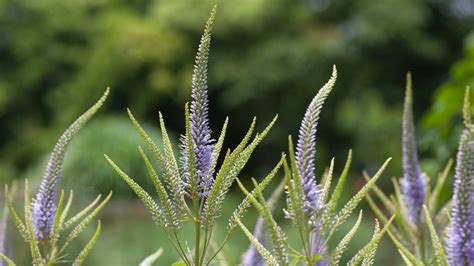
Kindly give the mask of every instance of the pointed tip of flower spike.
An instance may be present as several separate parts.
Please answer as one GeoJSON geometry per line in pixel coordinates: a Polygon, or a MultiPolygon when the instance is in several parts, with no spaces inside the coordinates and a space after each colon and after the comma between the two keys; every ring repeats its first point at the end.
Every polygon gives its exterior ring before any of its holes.
{"type": "Polygon", "coordinates": [[[406,78],[406,89],[403,109],[402,130],[402,145],[403,177],[401,180],[401,190],[408,214],[408,219],[415,225],[419,224],[423,205],[425,200],[425,184],[418,158],[418,155],[416,143],[416,134],[414,122],[413,108],[412,83],[412,79],[409,71],[406,78]]]}
{"type": "Polygon", "coordinates": [[[464,123],[467,128],[470,128],[472,124],[471,108],[470,97],[470,88],[471,87],[467,86],[465,91],[463,109],[463,115],[464,123]]]}

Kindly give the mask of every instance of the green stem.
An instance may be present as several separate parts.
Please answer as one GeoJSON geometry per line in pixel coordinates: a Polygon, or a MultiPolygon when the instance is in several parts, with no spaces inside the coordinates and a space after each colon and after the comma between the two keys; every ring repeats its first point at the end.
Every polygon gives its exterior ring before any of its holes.
{"type": "Polygon", "coordinates": [[[195,217],[195,255],[195,264],[196,266],[200,265],[200,223],[198,219],[200,217],[195,217]]]}

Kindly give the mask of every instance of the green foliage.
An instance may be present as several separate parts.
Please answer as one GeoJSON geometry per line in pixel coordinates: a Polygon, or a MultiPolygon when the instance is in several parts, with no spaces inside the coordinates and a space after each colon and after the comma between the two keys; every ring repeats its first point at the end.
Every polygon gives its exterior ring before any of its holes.
{"type": "MultiPolygon", "coordinates": [[[[344,168],[334,189],[330,194],[334,164],[332,159],[329,169],[321,181],[320,188],[311,187],[307,180],[301,180],[291,137],[289,137],[289,144],[290,164],[285,160],[283,164],[287,189],[287,216],[291,218],[299,234],[302,252],[301,253],[289,245],[286,235],[275,221],[271,212],[265,203],[261,190],[262,183],[258,184],[254,179],[255,194],[250,193],[239,181],[239,186],[266,222],[270,232],[270,238],[273,245],[273,252],[269,252],[257,238],[249,233],[248,229],[239,222],[241,228],[268,264],[276,262],[280,265],[288,265],[287,257],[292,256],[291,261],[313,264],[321,260],[327,260],[335,265],[339,263],[342,254],[347,248],[348,243],[355,233],[360,223],[362,212],[354,226],[346,235],[334,251],[326,251],[328,242],[334,234],[347,219],[360,202],[374,186],[391,159],[387,160],[380,168],[378,172],[336,213],[336,209],[352,158],[352,152],[350,151],[344,168]],[[314,215],[304,209],[308,202],[307,194],[310,189],[319,189],[310,193],[318,193],[317,204],[323,206],[320,211],[319,206],[312,205],[308,208],[314,208],[314,215]]],[[[312,121],[317,121],[323,104],[334,84],[336,76],[336,70],[334,66],[333,74],[330,80],[318,93],[312,101],[303,121],[302,132],[304,145],[309,146],[314,141],[314,137],[310,131],[312,121]]],[[[364,266],[373,264],[376,249],[381,238],[388,229],[394,217],[392,217],[381,231],[377,221],[373,238],[353,258],[348,264],[356,265],[363,261],[364,266]]],[[[297,156],[301,160],[302,156],[314,156],[306,154],[309,150],[300,150],[297,156]]],[[[315,178],[310,176],[304,178],[315,178]]]]}

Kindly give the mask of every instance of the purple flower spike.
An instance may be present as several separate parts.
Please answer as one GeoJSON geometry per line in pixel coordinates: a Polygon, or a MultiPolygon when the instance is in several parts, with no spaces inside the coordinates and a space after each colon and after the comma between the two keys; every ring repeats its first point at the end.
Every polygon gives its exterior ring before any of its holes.
{"type": "Polygon", "coordinates": [[[32,219],[35,237],[39,240],[49,237],[52,231],[56,210],[57,187],[60,179],[62,166],[66,150],[71,141],[74,136],[80,129],[97,111],[101,107],[108,95],[110,89],[107,89],[103,96],[99,99],[100,100],[76,120],[61,136],[55,146],[50,156],[40,187],[33,204],[32,209],[32,219]]]}
{"type": "Polygon", "coordinates": [[[413,120],[412,103],[412,86],[410,72],[407,75],[407,81],[402,126],[402,142],[403,176],[401,183],[401,188],[405,204],[408,214],[408,219],[416,225],[419,224],[421,212],[425,199],[425,185],[418,159],[416,144],[416,134],[413,120]]]}
{"type": "Polygon", "coordinates": [[[197,174],[199,187],[201,196],[207,196],[213,183],[212,173],[210,168],[212,153],[214,146],[211,137],[211,131],[209,126],[208,111],[208,97],[207,74],[208,57],[211,39],[210,34],[215,15],[215,7],[206,25],[198,50],[192,81],[192,100],[190,108],[190,113],[191,131],[194,149],[197,174]]]}
{"type": "MultiPolygon", "coordinates": [[[[316,182],[314,162],[316,151],[316,138],[317,126],[321,110],[325,100],[333,88],[337,75],[337,71],[334,65],[332,76],[329,81],[323,86],[315,97],[314,97],[306,111],[300,127],[295,156],[296,158],[296,164],[298,173],[301,179],[304,195],[304,204],[303,208],[310,218],[310,221],[314,221],[314,216],[322,207],[319,201],[319,189],[316,182]]],[[[318,224],[313,222],[312,226],[316,228],[318,224]]]]}
{"type": "Polygon", "coordinates": [[[454,180],[454,187],[453,204],[451,212],[451,221],[449,227],[447,238],[447,254],[449,265],[474,265],[474,127],[470,120],[469,89],[466,92],[464,115],[466,127],[461,136],[458,149],[456,166],[454,180]]]}

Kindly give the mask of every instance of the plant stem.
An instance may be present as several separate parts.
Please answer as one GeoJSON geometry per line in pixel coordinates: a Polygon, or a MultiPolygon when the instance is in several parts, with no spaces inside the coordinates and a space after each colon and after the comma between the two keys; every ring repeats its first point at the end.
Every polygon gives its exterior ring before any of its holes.
{"type": "Polygon", "coordinates": [[[198,266],[200,265],[200,227],[199,216],[195,217],[195,255],[195,265],[198,266]]]}

